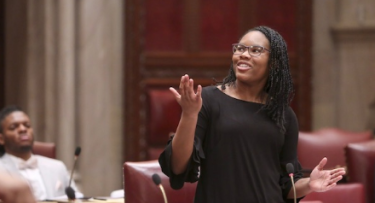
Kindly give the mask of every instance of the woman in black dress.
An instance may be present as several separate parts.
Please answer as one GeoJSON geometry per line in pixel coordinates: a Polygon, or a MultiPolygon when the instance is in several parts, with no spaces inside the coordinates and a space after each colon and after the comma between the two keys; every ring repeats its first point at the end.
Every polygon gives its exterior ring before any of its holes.
{"type": "Polygon", "coordinates": [[[294,91],[290,71],[286,44],[280,34],[270,28],[262,26],[250,29],[233,47],[232,64],[228,75],[219,85],[202,88],[199,84],[195,93],[193,80],[187,75],[182,76],[178,93],[174,88],[170,88],[182,108],[182,115],[175,134],[159,158],[159,162],[164,173],[170,177],[171,186],[175,189],[183,187],[184,182],[193,182],[198,181],[195,199],[196,203],[280,203],[292,201],[294,196],[291,180],[286,170],[286,166],[289,162],[295,167],[295,173],[294,178],[297,198],[301,198],[310,192],[315,191],[323,192],[335,186],[345,173],[343,168],[331,170],[322,170],[328,159],[323,158],[308,178],[301,178],[300,167],[297,157],[298,125],[296,116],[289,105],[294,91]]]}

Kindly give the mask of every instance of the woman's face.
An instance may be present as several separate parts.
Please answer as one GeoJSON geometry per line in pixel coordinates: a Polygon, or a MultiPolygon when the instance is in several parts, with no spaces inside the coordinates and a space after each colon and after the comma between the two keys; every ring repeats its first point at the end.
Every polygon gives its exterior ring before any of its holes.
{"type": "Polygon", "coordinates": [[[244,83],[250,85],[259,85],[264,86],[267,80],[268,74],[268,63],[270,52],[266,51],[270,50],[270,45],[268,39],[264,35],[264,34],[259,31],[251,31],[243,36],[239,43],[239,44],[247,46],[259,46],[263,47],[267,49],[262,51],[259,56],[253,56],[249,54],[248,49],[242,53],[234,53],[232,57],[234,71],[238,82],[244,83]]]}

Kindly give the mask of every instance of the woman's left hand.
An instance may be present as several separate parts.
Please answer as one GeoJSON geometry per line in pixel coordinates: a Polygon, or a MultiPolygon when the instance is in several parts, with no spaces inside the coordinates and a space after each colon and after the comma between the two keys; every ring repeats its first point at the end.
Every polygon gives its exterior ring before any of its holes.
{"type": "Polygon", "coordinates": [[[344,168],[338,168],[330,170],[325,170],[323,169],[327,162],[327,158],[323,158],[320,162],[314,169],[310,175],[310,180],[309,185],[311,190],[315,192],[323,192],[328,190],[336,186],[337,182],[342,179],[343,175],[346,173],[344,168]]]}

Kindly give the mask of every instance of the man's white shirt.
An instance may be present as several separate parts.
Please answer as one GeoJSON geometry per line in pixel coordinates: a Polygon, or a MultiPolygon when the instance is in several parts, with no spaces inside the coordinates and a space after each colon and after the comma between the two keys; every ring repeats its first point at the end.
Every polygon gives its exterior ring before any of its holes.
{"type": "MultiPolygon", "coordinates": [[[[0,157],[0,169],[12,174],[21,176],[28,182],[37,200],[53,200],[57,199],[59,200],[63,199],[66,200],[65,189],[69,184],[70,176],[68,172],[64,163],[58,160],[45,157],[37,155],[32,155],[32,158],[26,161],[12,155],[6,153],[0,157]]],[[[83,194],[79,192],[76,186],[74,181],[71,182],[71,187],[75,190],[76,198],[82,198],[83,194]]]]}
{"type": "Polygon", "coordinates": [[[37,160],[33,155],[26,161],[10,154],[4,154],[4,156],[9,156],[10,158],[19,169],[20,174],[26,179],[30,186],[34,195],[37,200],[42,200],[46,199],[46,189],[42,178],[39,170],[36,164],[36,167],[24,167],[24,165],[28,165],[27,161],[28,162],[37,162],[37,160]]]}

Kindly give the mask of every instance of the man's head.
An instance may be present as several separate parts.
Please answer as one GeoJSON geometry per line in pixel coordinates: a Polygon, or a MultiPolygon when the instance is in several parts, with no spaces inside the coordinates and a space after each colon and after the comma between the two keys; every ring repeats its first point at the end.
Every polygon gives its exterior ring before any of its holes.
{"type": "Polygon", "coordinates": [[[33,129],[32,129],[29,117],[17,106],[8,106],[0,111],[0,144],[5,152],[22,158],[31,154],[34,139],[33,134],[33,129]]]}

